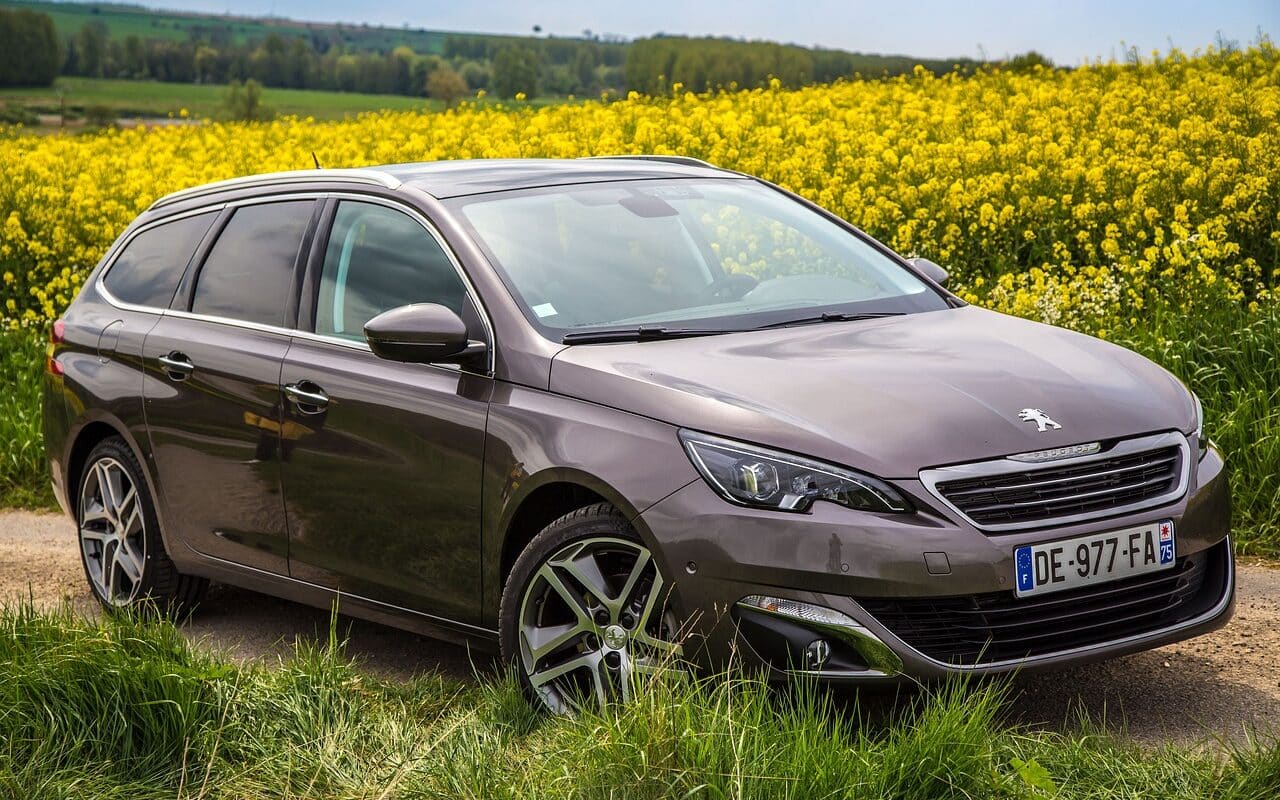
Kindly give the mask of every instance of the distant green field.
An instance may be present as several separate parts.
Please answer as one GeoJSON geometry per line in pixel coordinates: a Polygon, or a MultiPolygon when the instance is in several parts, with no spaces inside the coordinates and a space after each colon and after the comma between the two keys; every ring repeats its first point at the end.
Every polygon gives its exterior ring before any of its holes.
{"type": "Polygon", "coordinates": [[[362,51],[388,51],[399,45],[407,45],[421,54],[443,52],[444,41],[451,33],[419,29],[303,22],[285,19],[227,17],[195,12],[189,13],[150,9],[124,4],[102,3],[87,4],[20,0],[0,0],[0,6],[23,7],[50,14],[61,37],[72,36],[88,22],[100,22],[107,27],[109,38],[120,39],[132,35],[145,39],[188,40],[195,31],[207,40],[215,30],[224,30],[234,44],[243,45],[259,40],[272,32],[285,36],[309,37],[312,30],[336,33],[343,43],[362,51]]]}
{"type": "MultiPolygon", "coordinates": [[[[0,104],[19,104],[39,113],[57,113],[59,106],[59,90],[63,91],[68,109],[78,112],[89,106],[100,105],[111,107],[119,117],[161,117],[179,113],[184,107],[193,117],[217,117],[225,90],[225,86],[89,78],[63,77],[51,88],[0,89],[0,104]]],[[[380,110],[439,110],[443,105],[436,100],[395,95],[378,95],[322,91],[269,88],[263,90],[264,103],[282,115],[314,116],[318,119],[337,119],[362,112],[380,110]]]]}

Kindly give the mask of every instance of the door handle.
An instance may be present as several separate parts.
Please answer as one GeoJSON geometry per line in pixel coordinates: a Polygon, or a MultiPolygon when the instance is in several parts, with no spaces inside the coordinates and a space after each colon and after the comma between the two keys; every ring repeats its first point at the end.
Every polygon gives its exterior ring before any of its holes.
{"type": "Polygon", "coordinates": [[[303,381],[298,383],[289,384],[284,387],[285,394],[294,402],[300,412],[307,414],[318,414],[323,412],[329,403],[329,397],[317,386],[309,381],[303,381]]]}
{"type": "Polygon", "coordinates": [[[159,357],[158,361],[170,379],[174,381],[182,381],[189,377],[195,370],[195,366],[184,353],[174,351],[159,357]]]}

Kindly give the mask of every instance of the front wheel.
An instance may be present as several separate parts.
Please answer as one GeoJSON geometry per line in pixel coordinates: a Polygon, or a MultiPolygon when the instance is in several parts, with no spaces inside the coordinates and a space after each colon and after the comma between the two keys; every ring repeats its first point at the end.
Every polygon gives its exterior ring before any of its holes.
{"type": "Polygon", "coordinates": [[[531,698],[554,713],[572,713],[586,703],[598,706],[630,699],[640,677],[676,667],[682,650],[676,641],[677,627],[666,602],[669,588],[651,554],[619,511],[606,503],[581,508],[553,522],[532,540],[515,564],[503,592],[500,614],[500,637],[503,660],[516,665],[524,689],[531,698]]]}
{"type": "Polygon", "coordinates": [[[112,437],[101,441],[89,454],[81,477],[76,508],[80,551],[87,580],[96,599],[107,609],[125,608],[148,601],[156,603],[171,611],[186,612],[199,600],[207,586],[207,580],[179,573],[164,549],[154,504],[136,457],[123,439],[112,437]]]}

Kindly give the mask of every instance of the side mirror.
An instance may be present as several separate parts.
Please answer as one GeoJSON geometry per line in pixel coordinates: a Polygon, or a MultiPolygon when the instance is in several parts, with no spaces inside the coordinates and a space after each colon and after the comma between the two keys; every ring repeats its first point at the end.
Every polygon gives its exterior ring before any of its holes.
{"type": "Polygon", "coordinates": [[[438,304],[412,304],[391,309],[370,319],[364,326],[365,337],[372,351],[381,358],[408,363],[457,363],[486,352],[485,343],[468,339],[466,324],[453,310],[438,304]]]}
{"type": "Polygon", "coordinates": [[[927,277],[940,285],[945,285],[949,277],[949,273],[946,269],[934,262],[928,259],[918,257],[909,259],[908,262],[927,277]]]}

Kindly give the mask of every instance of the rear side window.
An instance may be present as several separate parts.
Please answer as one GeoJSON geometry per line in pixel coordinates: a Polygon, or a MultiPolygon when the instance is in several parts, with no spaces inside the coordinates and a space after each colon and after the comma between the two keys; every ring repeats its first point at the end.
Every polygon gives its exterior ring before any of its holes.
{"type": "Polygon", "coordinates": [[[293,270],[314,206],[313,201],[306,200],[246,206],[236,210],[216,240],[198,275],[191,308],[191,312],[277,326],[284,323],[284,310],[293,285],[293,270]]]}
{"type": "Polygon", "coordinates": [[[406,214],[380,205],[343,200],[338,206],[329,239],[318,292],[315,329],[317,333],[363,341],[363,324],[384,311],[411,303],[438,303],[461,315],[466,289],[456,270],[439,243],[423,226],[406,214]]]}
{"type": "Polygon", "coordinates": [[[158,308],[168,308],[176,287],[199,243],[218,213],[213,211],[149,228],[133,237],[122,251],[104,277],[103,282],[107,290],[114,298],[128,304],[158,308]]]}

